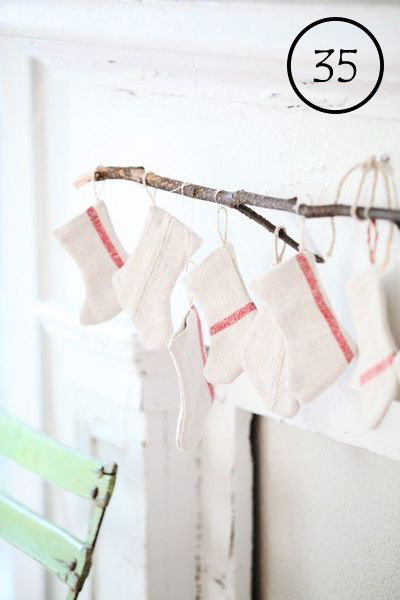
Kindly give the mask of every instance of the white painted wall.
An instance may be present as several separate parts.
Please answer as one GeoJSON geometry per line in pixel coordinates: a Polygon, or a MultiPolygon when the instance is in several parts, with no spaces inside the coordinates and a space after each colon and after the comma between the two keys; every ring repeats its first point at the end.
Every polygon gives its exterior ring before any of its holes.
{"type": "Polygon", "coordinates": [[[259,417],[258,435],[261,464],[260,490],[261,544],[259,562],[262,593],[260,597],[265,600],[393,600],[400,597],[400,576],[398,566],[398,558],[400,551],[400,514],[398,508],[400,493],[400,465],[396,461],[331,440],[325,436],[303,431],[259,417]]]}
{"type": "MultiPolygon", "coordinates": [[[[313,20],[331,15],[338,6],[276,3],[144,2],[40,0],[34,3],[6,0],[0,7],[1,58],[0,67],[2,105],[5,116],[2,155],[4,179],[3,183],[1,237],[3,265],[2,281],[6,284],[4,354],[8,370],[4,403],[28,421],[45,427],[60,439],[119,460],[123,468],[106,524],[104,554],[99,546],[99,565],[115,560],[115,584],[120,594],[149,600],[191,598],[214,600],[249,599],[249,554],[251,535],[248,411],[267,412],[247,380],[221,392],[200,457],[178,457],[171,438],[177,390],[164,391],[166,357],[153,361],[133,353],[131,330],[123,318],[83,332],[75,320],[82,300],[82,286],[76,267],[50,236],[53,228],[84,209],[94,199],[90,186],[77,193],[70,184],[79,174],[100,164],[143,165],[155,172],[220,188],[249,190],[331,202],[340,176],[349,166],[371,154],[389,153],[396,168],[400,165],[400,120],[398,62],[399,7],[349,4],[339,7],[342,15],[361,20],[381,39],[387,61],[386,77],[377,96],[360,111],[339,117],[317,113],[301,105],[288,84],[285,63],[288,48],[300,29],[313,20]],[[30,376],[22,380],[15,356],[23,356],[30,376]],[[146,361],[145,376],[138,377],[132,365],[146,361]],[[41,325],[42,356],[36,348],[37,324],[41,325]],[[39,314],[33,309],[37,300],[46,303],[39,314]],[[48,419],[49,408],[55,413],[54,429],[48,419]],[[111,557],[108,548],[120,548],[111,557]]],[[[359,422],[357,394],[348,387],[348,374],[328,393],[304,409],[292,423],[400,459],[399,430],[400,409],[394,406],[379,432],[370,433],[359,422]]],[[[345,281],[365,258],[363,238],[355,235],[363,227],[348,220],[338,222],[338,246],[333,260],[319,270],[341,321],[352,330],[344,289],[345,281]]],[[[117,231],[130,252],[139,236],[148,201],[143,188],[127,182],[108,182],[102,190],[117,231]]],[[[272,239],[262,228],[231,211],[228,229],[246,282],[271,265],[272,239]]],[[[180,197],[159,193],[158,202],[181,219],[186,218],[206,241],[196,257],[198,261],[217,246],[216,207],[188,201],[185,216],[180,197]]],[[[315,221],[306,230],[322,252],[329,245],[329,223],[315,221]]],[[[297,217],[264,211],[265,216],[299,237],[297,217]]],[[[187,297],[180,283],[173,296],[174,323],[180,321],[187,297]]],[[[108,597],[110,579],[96,569],[96,600],[108,597]]],[[[31,600],[44,599],[39,586],[32,590],[31,600]]],[[[351,201],[354,184],[345,199],[351,201]]],[[[18,580],[31,583],[29,575],[18,580]]]]}

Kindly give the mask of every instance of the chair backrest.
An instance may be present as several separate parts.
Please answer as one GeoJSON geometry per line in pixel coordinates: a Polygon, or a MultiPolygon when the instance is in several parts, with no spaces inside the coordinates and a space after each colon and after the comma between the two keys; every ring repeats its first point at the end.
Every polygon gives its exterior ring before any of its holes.
{"type": "Polygon", "coordinates": [[[44,435],[34,431],[20,422],[0,411],[0,454],[18,463],[47,481],[73,493],[88,499],[94,504],[88,534],[86,540],[81,540],[60,527],[56,526],[0,491],[0,536],[7,541],[38,561],[65,583],[69,589],[66,600],[73,600],[77,597],[90,571],[94,547],[104,514],[111,497],[116,479],[117,465],[113,463],[107,464],[69,448],[44,435]]]}

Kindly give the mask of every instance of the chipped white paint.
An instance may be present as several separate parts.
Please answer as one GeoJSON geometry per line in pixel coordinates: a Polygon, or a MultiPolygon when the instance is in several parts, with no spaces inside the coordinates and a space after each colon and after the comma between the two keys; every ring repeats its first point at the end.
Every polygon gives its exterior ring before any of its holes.
{"type": "MultiPolygon", "coordinates": [[[[6,332],[6,343],[31,367],[25,381],[20,376],[19,363],[9,372],[10,406],[22,416],[26,410],[27,389],[32,392],[29,419],[38,422],[42,414],[54,416],[42,425],[59,438],[116,460],[121,465],[118,486],[102,533],[91,584],[82,600],[95,593],[96,600],[108,599],[111,586],[116,598],[243,600],[250,599],[251,551],[251,470],[249,431],[250,412],[267,413],[244,376],[229,389],[220,389],[202,448],[195,455],[181,455],[174,446],[177,393],[169,355],[144,353],[123,317],[98,327],[82,328],[75,319],[83,292],[75,266],[51,240],[51,230],[92,201],[91,187],[76,193],[69,184],[75,177],[98,164],[144,164],[151,170],[218,187],[242,188],[285,195],[296,193],[332,200],[339,173],[368,154],[390,152],[395,164],[400,165],[399,85],[396,23],[400,10],[397,6],[340,5],[341,13],[369,25],[382,43],[388,68],[379,95],[358,113],[338,118],[315,113],[301,105],[287,83],[285,63],[287,50],[295,35],[309,22],[337,11],[338,7],[297,5],[287,8],[280,4],[181,2],[122,3],[112,0],[101,2],[24,2],[7,0],[0,5],[2,101],[6,117],[3,185],[8,218],[0,236],[6,257],[7,309],[12,325],[6,332]],[[41,354],[37,354],[36,326],[42,324],[41,354]],[[22,302],[17,274],[26,273],[22,302]],[[34,321],[30,308],[39,300],[34,321]],[[41,357],[39,370],[33,361],[41,357]],[[40,393],[40,369],[44,385],[40,393]]],[[[356,397],[344,380],[294,418],[292,423],[400,460],[398,406],[394,406],[380,430],[364,431],[359,420],[356,397]]],[[[320,271],[341,319],[351,327],[343,289],[346,276],[362,261],[361,241],[355,243],[353,223],[340,224],[335,258],[320,271]]],[[[144,191],[123,181],[106,184],[103,193],[120,236],[130,251],[143,223],[146,203],[144,191]]],[[[232,213],[228,227],[246,282],[270,265],[272,245],[264,230],[232,213]]],[[[193,226],[205,240],[199,259],[217,245],[215,206],[194,206],[193,226]]],[[[54,498],[53,512],[78,526],[85,516],[80,507],[54,498]]],[[[306,232],[321,249],[327,248],[328,224],[312,223],[306,232]]],[[[182,219],[181,199],[160,193],[157,201],[182,219]]],[[[179,321],[187,299],[180,285],[173,295],[174,321],[179,321]]],[[[297,221],[292,216],[267,214],[298,236],[297,221]]],[[[44,600],[39,586],[30,586],[30,600],[44,600]]],[[[33,581],[25,563],[18,581],[33,581]]]]}
{"type": "MultiPolygon", "coordinates": [[[[105,0],[100,7],[88,1],[79,3],[63,0],[55,4],[49,0],[42,0],[28,10],[20,2],[5,0],[0,7],[0,23],[2,35],[24,39],[29,52],[48,65],[52,64],[65,69],[67,78],[76,77],[71,71],[71,66],[94,81],[104,81],[104,77],[118,89],[133,96],[148,92],[169,95],[216,98],[229,101],[258,104],[269,109],[281,109],[308,112],[288,84],[286,69],[287,52],[296,35],[309,23],[337,12],[336,4],[287,6],[281,3],[240,3],[174,2],[118,3],[114,0],[105,0]]],[[[360,21],[373,32],[382,45],[386,63],[385,79],[376,98],[358,111],[357,115],[373,115],[386,118],[399,116],[398,104],[392,101],[398,91],[399,81],[398,31],[396,27],[398,7],[391,5],[363,5],[348,3],[340,6],[340,15],[360,21]]],[[[376,78],[375,70],[365,70],[355,94],[361,89],[370,89],[376,78]]],[[[309,57],[299,56],[300,64],[307,64],[309,57]]],[[[321,89],[319,100],[324,103],[325,90],[321,89]]],[[[362,51],[357,58],[359,64],[364,60],[362,51]]]]}
{"type": "Polygon", "coordinates": [[[258,394],[248,380],[246,375],[242,375],[232,386],[231,395],[233,403],[257,414],[267,416],[273,420],[286,422],[290,425],[323,434],[342,442],[367,449],[378,454],[400,461],[399,431],[400,425],[400,404],[396,402],[391,405],[387,415],[380,427],[374,430],[368,429],[363,425],[359,411],[358,396],[357,392],[351,389],[347,375],[338,383],[330,388],[311,404],[304,406],[298,414],[293,419],[283,419],[267,410],[258,394]]]}
{"type": "MultiPolygon", "coordinates": [[[[175,447],[178,390],[172,363],[167,352],[149,353],[138,343],[125,319],[117,319],[92,331],[78,324],[77,320],[47,304],[39,304],[35,310],[50,345],[55,371],[50,375],[55,387],[53,394],[54,428],[70,443],[95,448],[119,463],[119,481],[98,551],[92,584],[96,590],[96,600],[109,597],[110,575],[104,580],[101,570],[104,564],[116,571],[113,587],[121,597],[133,593],[142,598],[250,598],[251,548],[251,465],[249,439],[250,413],[239,410],[227,399],[227,388],[219,390],[204,442],[197,453],[182,454],[175,447]],[[129,568],[121,574],[117,563],[121,557],[132,557],[129,568]],[[116,539],[123,548],[115,555],[116,539]],[[184,565],[177,578],[178,565],[184,565]]],[[[79,509],[69,506],[70,519],[79,517],[79,509]]]]}
{"type": "Polygon", "coordinates": [[[164,598],[194,597],[196,518],[196,456],[180,453],[174,446],[178,391],[172,363],[166,351],[155,354],[147,353],[137,341],[127,320],[120,318],[91,330],[82,326],[73,318],[49,305],[40,304],[36,311],[50,345],[55,370],[50,375],[53,385],[53,399],[58,435],[67,435],[69,443],[90,446],[119,464],[119,478],[97,556],[92,584],[96,590],[96,599],[108,599],[111,582],[116,597],[164,598]],[[186,569],[180,578],[170,578],[176,564],[185,563],[186,569]],[[104,579],[103,569],[115,574],[104,579]],[[181,490],[180,481],[186,481],[185,492],[181,490]]]}

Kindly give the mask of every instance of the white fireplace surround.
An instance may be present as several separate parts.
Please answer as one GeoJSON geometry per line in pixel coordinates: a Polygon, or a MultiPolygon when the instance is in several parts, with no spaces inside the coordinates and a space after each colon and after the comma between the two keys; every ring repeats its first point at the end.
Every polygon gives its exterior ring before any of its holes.
{"type": "MultiPolygon", "coordinates": [[[[220,387],[203,443],[197,454],[180,454],[173,445],[178,400],[175,374],[167,351],[153,354],[143,350],[124,316],[93,329],[79,326],[76,316],[81,296],[80,283],[72,265],[51,240],[51,230],[90,202],[92,191],[73,192],[70,181],[103,160],[121,164],[142,164],[158,173],[220,187],[270,191],[277,195],[310,194],[329,201],[341,172],[367,154],[389,152],[395,164],[400,165],[398,5],[381,5],[238,2],[157,2],[4,0],[0,6],[1,164],[1,286],[8,292],[2,299],[4,318],[4,396],[7,408],[26,421],[67,442],[115,459],[121,465],[118,486],[100,539],[93,575],[81,599],[108,600],[112,588],[116,598],[243,600],[251,598],[252,506],[252,462],[249,435],[252,412],[273,417],[244,375],[232,385],[220,387]],[[337,13],[364,22],[381,42],[387,71],[377,96],[355,114],[323,116],[302,105],[287,82],[286,53],[296,34],[310,22],[337,13]]],[[[319,399],[303,409],[289,424],[400,460],[400,406],[393,405],[380,429],[369,431],[361,423],[357,394],[350,386],[351,371],[319,399]]],[[[232,215],[229,225],[246,281],[269,264],[272,245],[268,234],[239,215],[232,215]]],[[[341,290],[333,299],[342,320],[351,328],[343,284],[346,272],[362,261],[361,242],[355,240],[354,223],[340,224],[338,253],[322,275],[328,288],[341,290]]],[[[105,198],[127,244],[133,236],[127,224],[127,211],[136,235],[143,219],[146,202],[135,184],[115,183],[104,186],[105,198]]],[[[78,506],[46,496],[38,485],[31,487],[31,505],[73,522],[81,520],[78,506]]],[[[13,582],[21,596],[43,600],[46,585],[41,569],[21,561],[24,575],[13,582]]],[[[194,225],[205,239],[204,255],[216,245],[215,207],[196,204],[194,225]]],[[[309,234],[317,248],[328,246],[328,224],[310,224],[309,234]]],[[[160,194],[160,202],[182,219],[181,199],[160,194]]],[[[268,213],[272,221],[289,226],[294,237],[299,234],[296,218],[268,213]]],[[[174,298],[175,320],[179,320],[183,291],[174,298]]],[[[22,478],[12,484],[20,490],[22,478]]]]}

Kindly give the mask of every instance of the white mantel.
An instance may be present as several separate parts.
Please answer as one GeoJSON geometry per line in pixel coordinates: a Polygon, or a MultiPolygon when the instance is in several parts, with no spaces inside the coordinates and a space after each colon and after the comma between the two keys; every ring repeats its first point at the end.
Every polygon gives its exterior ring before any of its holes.
{"type": "MultiPolygon", "coordinates": [[[[8,369],[5,386],[10,410],[62,439],[117,460],[121,465],[119,482],[98,549],[93,581],[97,600],[109,600],[109,586],[101,571],[112,563],[119,598],[222,600],[250,598],[251,552],[251,467],[249,429],[251,413],[270,414],[244,376],[229,388],[221,388],[201,450],[195,455],[179,455],[173,440],[177,401],[175,384],[168,355],[150,356],[138,346],[128,323],[121,318],[94,329],[84,329],[75,322],[83,290],[76,269],[51,239],[51,230],[87,206],[92,199],[91,188],[76,193],[70,184],[75,177],[99,164],[143,164],[150,170],[219,188],[242,188],[284,196],[296,194],[330,201],[339,177],[350,165],[371,154],[389,152],[396,168],[400,165],[400,131],[398,26],[400,9],[397,5],[324,4],[320,5],[249,2],[157,2],[4,0],[0,7],[0,69],[2,133],[1,191],[8,211],[0,226],[0,243],[4,266],[2,278],[8,292],[5,301],[7,347],[28,366],[23,380],[19,373],[20,360],[8,369]],[[286,69],[287,50],[298,32],[310,22],[339,12],[368,26],[380,40],[385,58],[385,77],[377,96],[358,112],[345,115],[323,115],[303,106],[288,84],[286,69]],[[55,422],[42,418],[51,408],[55,422]]],[[[400,406],[393,406],[379,430],[367,431],[360,421],[357,393],[349,387],[351,371],[319,399],[303,409],[291,424],[400,460],[400,406]]],[[[333,262],[321,268],[321,275],[339,315],[348,328],[352,327],[344,289],[346,277],[362,264],[363,253],[354,222],[338,222],[338,245],[333,262]]],[[[145,194],[134,184],[115,182],[104,186],[104,197],[124,243],[130,251],[140,230],[146,206],[145,194]]],[[[233,213],[228,226],[246,282],[271,263],[272,240],[261,228],[233,213]]],[[[215,206],[195,205],[193,226],[205,240],[198,259],[217,245],[215,206]]],[[[328,223],[312,223],[307,230],[318,248],[326,249],[330,240],[328,223]]],[[[266,212],[266,216],[299,237],[297,217],[266,212]]],[[[159,203],[182,219],[181,200],[159,193],[159,203]]],[[[173,298],[175,323],[181,318],[185,295],[180,285],[173,298]]],[[[69,507],[73,519],[77,508],[69,507]]]]}

